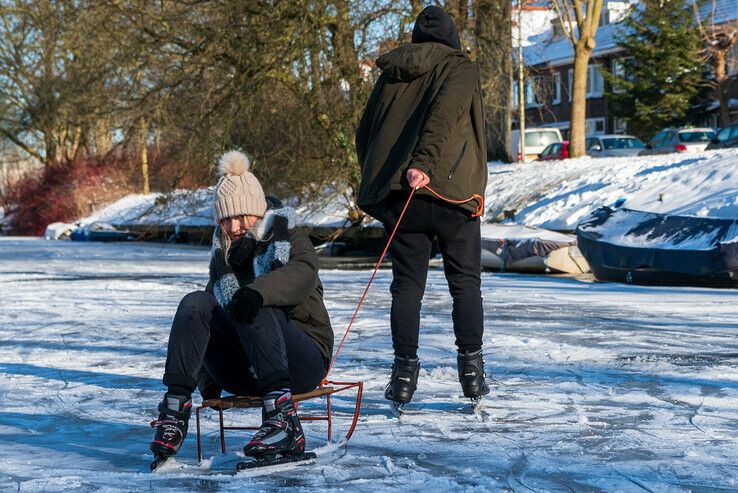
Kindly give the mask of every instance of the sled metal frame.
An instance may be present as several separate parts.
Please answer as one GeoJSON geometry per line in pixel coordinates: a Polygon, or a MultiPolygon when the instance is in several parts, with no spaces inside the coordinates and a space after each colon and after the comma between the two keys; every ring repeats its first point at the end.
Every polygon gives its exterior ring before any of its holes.
{"type": "MultiPolygon", "coordinates": [[[[296,410],[299,406],[299,402],[310,399],[325,397],[326,410],[324,415],[314,414],[300,415],[300,421],[324,421],[328,422],[327,433],[328,442],[332,444],[333,426],[333,414],[331,400],[331,395],[352,389],[356,389],[356,401],[352,420],[348,430],[341,442],[345,443],[351,438],[359,418],[363,389],[363,382],[352,382],[324,381],[318,389],[305,393],[292,395],[296,410]]],[[[219,412],[219,429],[221,449],[221,453],[226,454],[225,437],[225,430],[257,430],[260,426],[225,426],[224,421],[224,410],[231,409],[262,408],[262,401],[260,397],[252,396],[230,396],[226,397],[205,400],[195,409],[196,421],[198,462],[202,462],[200,413],[202,409],[211,408],[219,412]]]]}

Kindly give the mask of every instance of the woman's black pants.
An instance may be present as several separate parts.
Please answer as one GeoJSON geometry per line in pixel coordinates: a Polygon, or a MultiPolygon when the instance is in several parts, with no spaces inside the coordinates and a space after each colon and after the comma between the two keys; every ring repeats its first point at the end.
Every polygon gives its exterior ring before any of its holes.
{"type": "Polygon", "coordinates": [[[171,327],[163,382],[171,393],[179,394],[187,390],[190,395],[199,384],[203,398],[218,397],[221,389],[236,395],[264,395],[271,391],[283,388],[291,388],[294,393],[307,392],[317,387],[326,374],[328,362],[312,339],[292,323],[283,309],[279,307],[265,307],[260,310],[252,323],[244,324],[234,322],[211,294],[204,291],[196,291],[185,296],[180,303],[171,327]]]}

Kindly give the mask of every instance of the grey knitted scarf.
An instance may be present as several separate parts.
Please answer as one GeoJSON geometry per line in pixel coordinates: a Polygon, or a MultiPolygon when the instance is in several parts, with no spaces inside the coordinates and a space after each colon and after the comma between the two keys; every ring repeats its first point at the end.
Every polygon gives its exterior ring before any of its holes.
{"type": "MultiPolygon", "coordinates": [[[[268,209],[263,218],[252,228],[251,233],[257,242],[253,262],[254,277],[259,277],[285,265],[289,261],[290,247],[289,229],[294,227],[295,217],[294,210],[288,206],[274,209],[268,209]]],[[[221,243],[221,228],[217,225],[213,235],[209,273],[213,293],[219,304],[225,308],[229,305],[235,292],[240,287],[236,276],[231,265],[226,262],[226,254],[221,243]]]]}

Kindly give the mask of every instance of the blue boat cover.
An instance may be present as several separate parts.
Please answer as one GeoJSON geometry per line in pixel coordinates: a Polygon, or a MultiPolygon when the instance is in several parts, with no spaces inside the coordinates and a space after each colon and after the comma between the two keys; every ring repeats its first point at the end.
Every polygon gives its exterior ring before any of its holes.
{"type": "Polygon", "coordinates": [[[676,281],[680,283],[692,280],[699,284],[738,284],[738,219],[725,219],[670,215],[624,209],[603,207],[596,210],[579,224],[576,230],[579,248],[590,264],[595,277],[605,280],[625,280],[629,282],[638,282],[638,278],[648,283],[676,281]]]}

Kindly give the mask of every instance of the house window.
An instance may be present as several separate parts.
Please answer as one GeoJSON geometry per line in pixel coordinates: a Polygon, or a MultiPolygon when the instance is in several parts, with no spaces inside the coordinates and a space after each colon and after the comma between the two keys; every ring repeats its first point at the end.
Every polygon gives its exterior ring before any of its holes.
{"type": "Polygon", "coordinates": [[[592,135],[601,134],[605,133],[605,118],[593,118],[591,119],[586,119],[585,124],[585,131],[586,135],[592,135]]]}
{"type": "Polygon", "coordinates": [[[512,108],[514,109],[518,109],[519,105],[519,85],[517,80],[514,80],[512,86],[512,108]]]}
{"type": "MultiPolygon", "coordinates": [[[[587,75],[587,79],[586,98],[602,97],[604,88],[604,79],[600,71],[599,65],[592,64],[588,66],[587,75]]],[[[569,101],[572,100],[574,72],[573,69],[568,69],[568,83],[569,101]]]]}
{"type": "MultiPolygon", "coordinates": [[[[612,59],[612,72],[615,76],[630,82],[634,82],[634,77],[631,70],[628,69],[628,65],[632,60],[632,58],[621,58],[617,59],[612,59]]],[[[612,85],[612,93],[621,93],[625,91],[625,89],[616,85],[612,85]]]]}
{"type": "Polygon", "coordinates": [[[702,126],[713,128],[715,128],[715,129],[720,127],[717,114],[714,113],[709,115],[704,119],[704,123],[702,126]]]}
{"type": "Polygon", "coordinates": [[[587,79],[587,89],[586,96],[587,98],[602,97],[604,88],[604,79],[600,71],[599,65],[593,64],[588,66],[587,79]]]}
{"type": "Polygon", "coordinates": [[[738,42],[735,42],[729,49],[726,54],[726,71],[728,76],[733,76],[738,74],[738,42]]]}
{"type": "Polygon", "coordinates": [[[542,105],[543,99],[541,94],[540,94],[542,86],[542,76],[536,76],[525,80],[525,99],[526,107],[538,107],[542,105]]]}
{"type": "Polygon", "coordinates": [[[557,72],[553,74],[553,80],[552,78],[553,86],[552,91],[553,95],[552,100],[552,104],[561,104],[561,73],[557,72]]]}
{"type": "MultiPolygon", "coordinates": [[[[625,65],[623,59],[612,59],[612,71],[613,75],[621,79],[625,79],[625,65]]],[[[620,86],[616,84],[612,84],[612,93],[621,93],[625,90],[620,86]]]]}
{"type": "Polygon", "coordinates": [[[566,29],[562,23],[561,19],[555,17],[551,22],[553,38],[556,39],[563,37],[568,34],[567,33],[566,29]]]}
{"type": "Polygon", "coordinates": [[[627,134],[627,121],[623,118],[614,118],[613,123],[613,133],[616,134],[627,134]]]}

